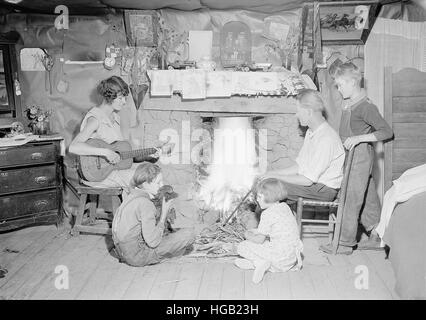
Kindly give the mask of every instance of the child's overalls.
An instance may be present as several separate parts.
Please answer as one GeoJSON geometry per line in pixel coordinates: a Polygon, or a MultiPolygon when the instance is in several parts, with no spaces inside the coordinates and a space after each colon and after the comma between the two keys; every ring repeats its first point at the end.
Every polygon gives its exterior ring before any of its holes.
{"type": "MultiPolygon", "coordinates": [[[[379,223],[381,209],[375,183],[371,175],[373,166],[374,154],[372,143],[360,143],[355,147],[352,165],[350,172],[343,215],[341,234],[339,244],[346,246],[353,246],[357,243],[356,238],[358,226],[358,220],[361,212],[360,222],[368,232],[371,230],[379,223]]],[[[364,99],[354,105],[342,110],[342,114],[339,133],[343,143],[347,138],[357,135],[352,132],[350,123],[351,117],[351,110],[356,107],[366,100],[364,99]]]]}

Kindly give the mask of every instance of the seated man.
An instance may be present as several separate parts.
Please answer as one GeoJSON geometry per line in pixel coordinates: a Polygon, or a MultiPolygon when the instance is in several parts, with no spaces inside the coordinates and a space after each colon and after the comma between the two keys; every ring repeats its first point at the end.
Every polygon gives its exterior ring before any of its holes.
{"type": "Polygon", "coordinates": [[[188,247],[190,247],[194,240],[194,233],[192,229],[180,229],[175,232],[164,235],[167,217],[168,212],[170,208],[172,200],[167,201],[163,200],[161,214],[157,224],[157,210],[153,201],[155,196],[162,185],[162,174],[158,165],[148,162],[144,162],[137,167],[131,183],[133,188],[130,194],[120,206],[114,217],[112,227],[112,234],[117,254],[122,261],[132,266],[142,266],[158,263],[165,258],[169,258],[183,255],[188,247]]]}
{"type": "Polygon", "coordinates": [[[341,141],[338,134],[328,123],[323,115],[325,108],[319,92],[311,89],[301,91],[297,98],[298,102],[296,115],[299,120],[301,125],[308,127],[305,137],[303,145],[296,159],[296,164],[284,169],[269,171],[265,174],[265,177],[273,177],[283,181],[288,191],[288,199],[295,200],[300,197],[323,201],[332,201],[335,199],[343,177],[343,166],[345,158],[345,152],[341,141]]]}

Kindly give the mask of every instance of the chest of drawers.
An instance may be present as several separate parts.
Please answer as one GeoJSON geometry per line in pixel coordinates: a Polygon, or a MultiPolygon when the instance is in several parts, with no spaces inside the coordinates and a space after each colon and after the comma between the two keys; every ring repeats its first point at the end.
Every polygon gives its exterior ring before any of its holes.
{"type": "Polygon", "coordinates": [[[60,140],[45,140],[43,141],[31,142],[21,146],[0,148],[0,231],[4,231],[40,223],[58,223],[62,212],[62,158],[60,155],[60,140]]]}

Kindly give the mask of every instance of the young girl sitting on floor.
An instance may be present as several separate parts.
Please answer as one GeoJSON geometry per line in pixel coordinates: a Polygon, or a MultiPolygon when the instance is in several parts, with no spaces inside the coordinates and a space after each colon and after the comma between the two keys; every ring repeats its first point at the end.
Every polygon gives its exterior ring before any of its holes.
{"type": "Polygon", "coordinates": [[[260,222],[257,229],[248,230],[245,234],[246,240],[238,244],[237,249],[238,254],[244,258],[235,259],[235,263],[239,268],[246,269],[255,269],[253,276],[253,282],[258,283],[263,279],[264,273],[268,270],[272,272],[284,272],[294,268],[300,268],[302,264],[301,253],[303,249],[303,245],[299,237],[299,233],[296,220],[291,210],[287,204],[278,202],[287,197],[287,192],[284,186],[278,179],[272,178],[268,178],[259,182],[257,189],[257,200],[261,208],[265,209],[261,215],[260,222]]]}

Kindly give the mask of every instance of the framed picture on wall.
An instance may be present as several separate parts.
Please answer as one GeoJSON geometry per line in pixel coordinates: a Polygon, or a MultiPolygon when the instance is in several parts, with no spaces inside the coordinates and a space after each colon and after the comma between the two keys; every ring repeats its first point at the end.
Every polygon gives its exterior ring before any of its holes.
{"type": "Polygon", "coordinates": [[[129,46],[135,46],[155,47],[157,43],[158,18],[155,11],[141,10],[124,10],[124,17],[127,39],[129,46]]]}
{"type": "Polygon", "coordinates": [[[320,2],[319,5],[320,6],[319,10],[321,30],[322,43],[326,45],[365,44],[365,43],[372,28],[379,10],[380,5],[377,0],[373,1],[351,1],[347,3],[343,2],[320,2]]]}

